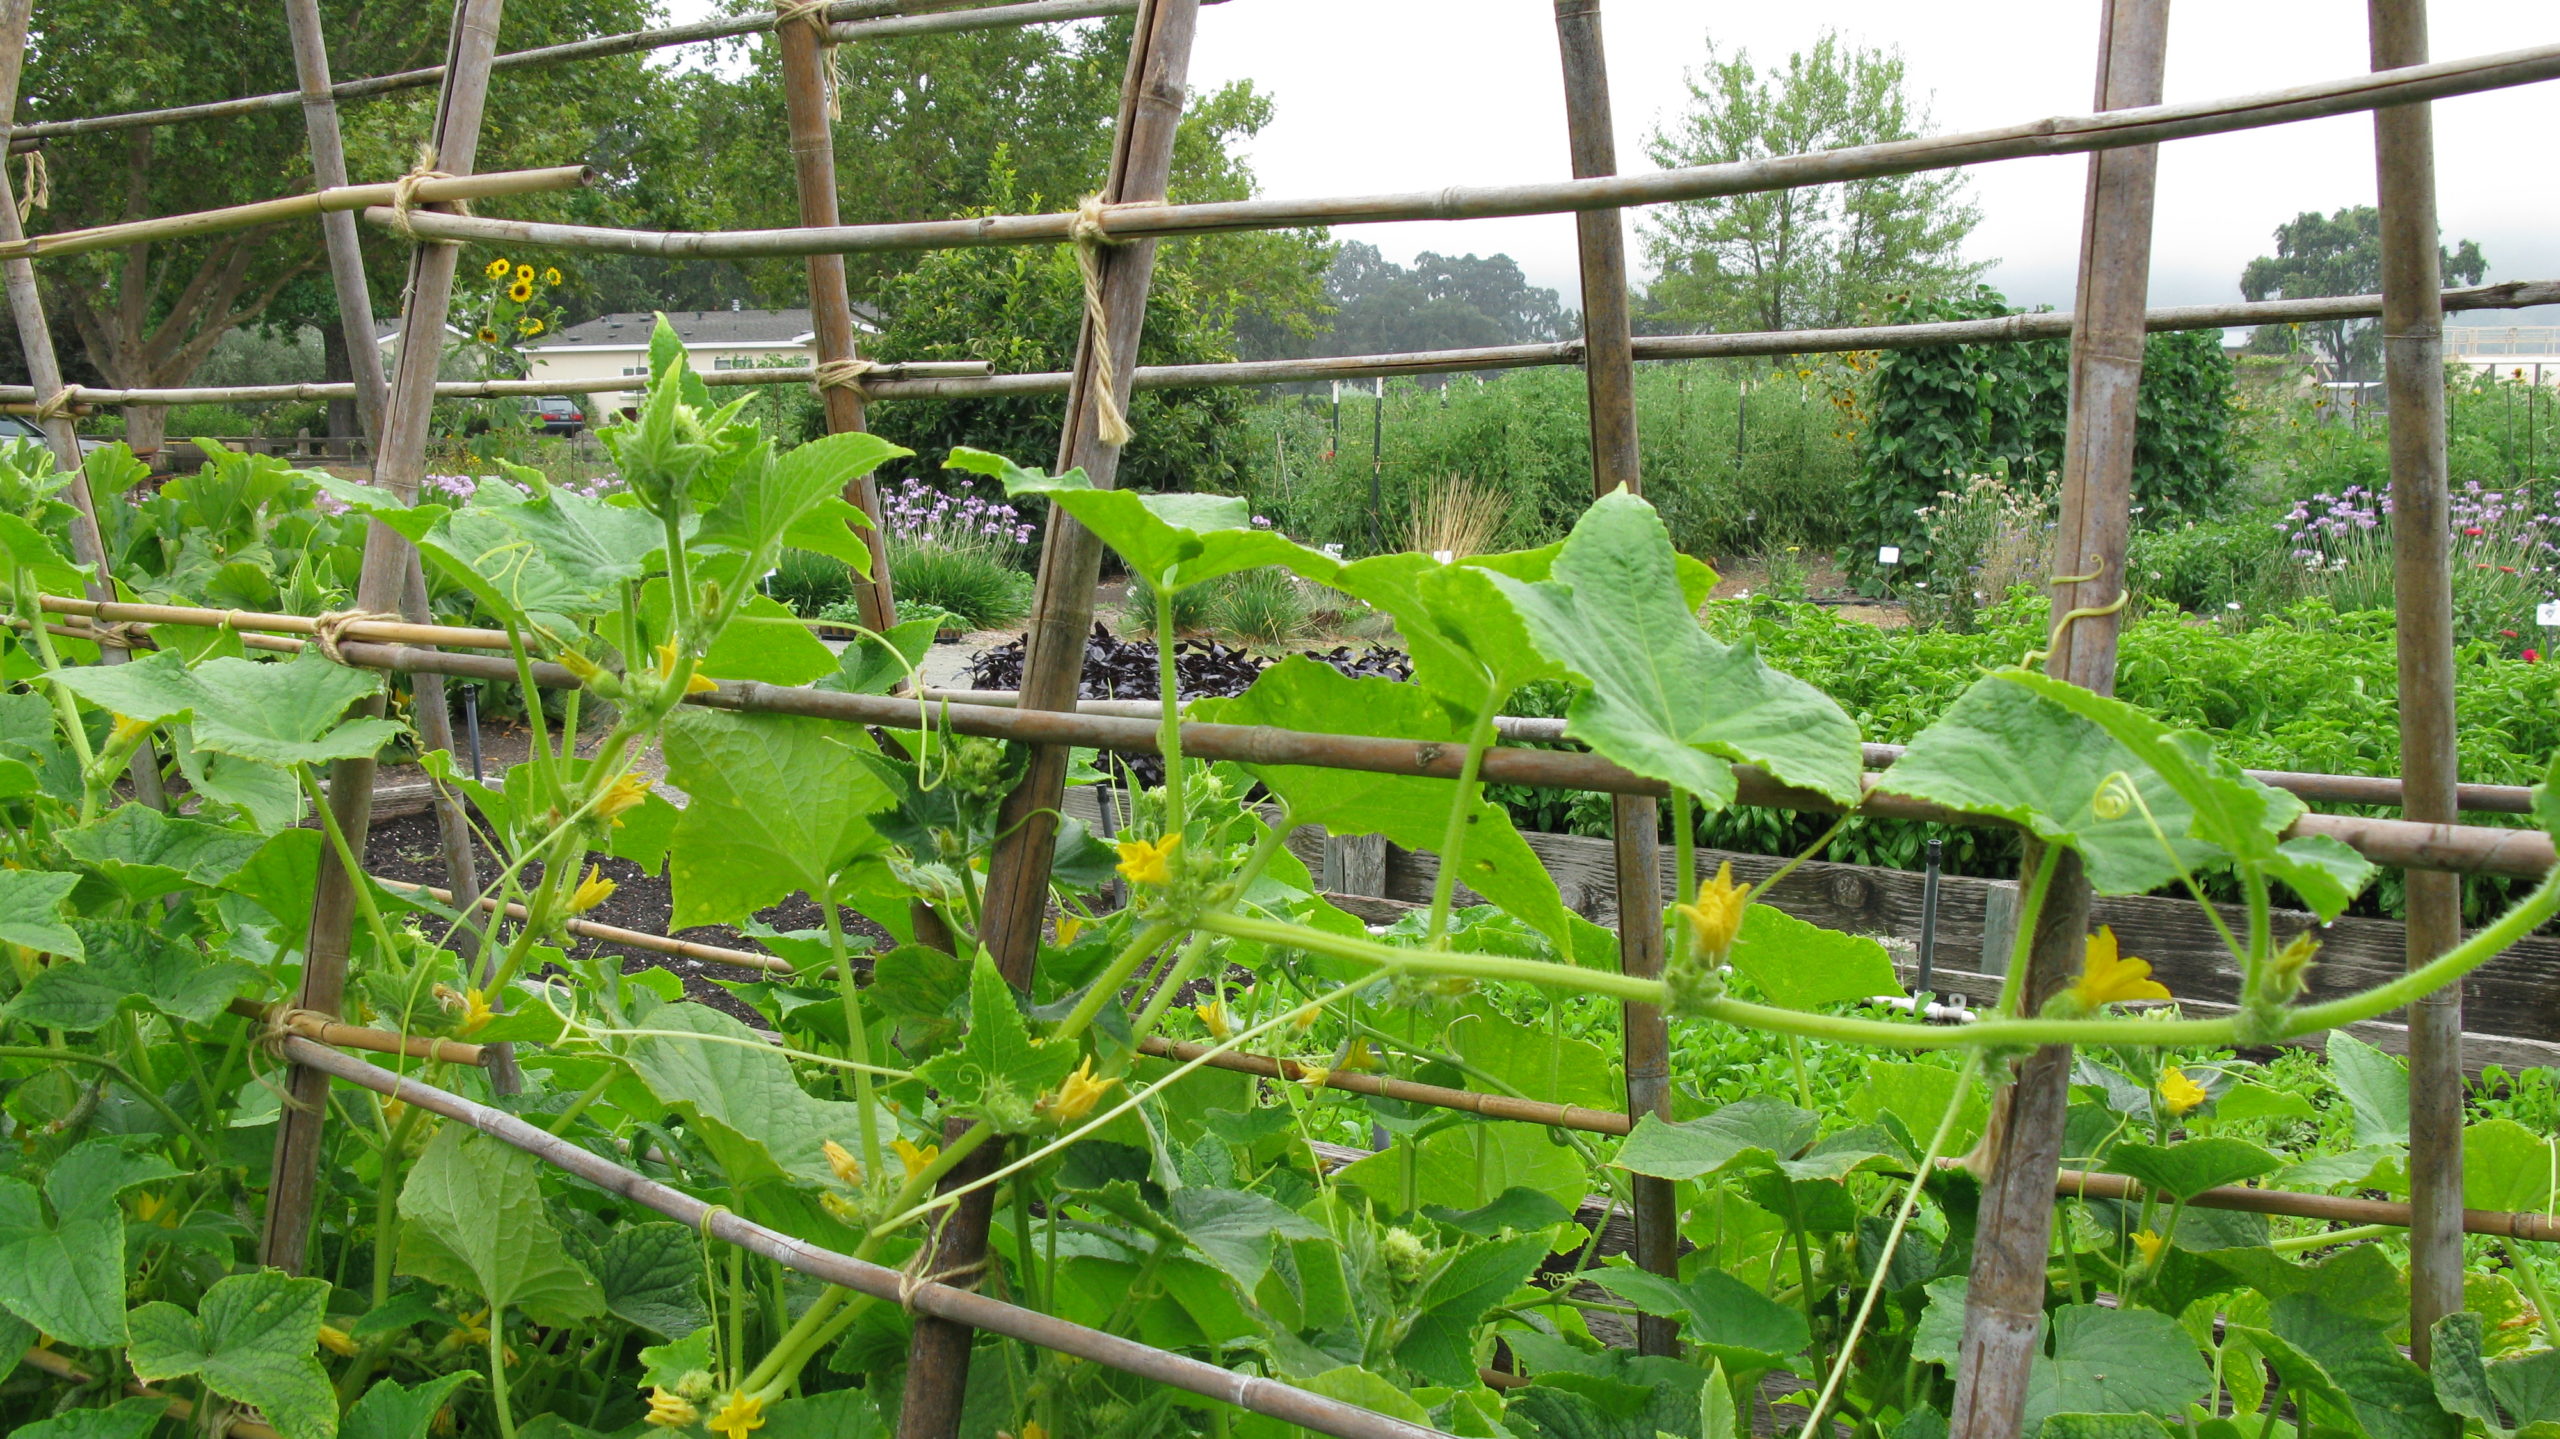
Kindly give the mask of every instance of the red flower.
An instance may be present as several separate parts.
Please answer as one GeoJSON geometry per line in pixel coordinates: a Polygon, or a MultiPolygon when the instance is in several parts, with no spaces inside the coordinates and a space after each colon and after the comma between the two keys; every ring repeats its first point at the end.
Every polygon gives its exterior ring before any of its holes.
{"type": "Polygon", "coordinates": [[[2540,658],[2538,650],[2531,648],[2527,648],[2522,651],[2522,658],[2527,663],[2538,663],[2540,658]]]}
{"type": "Polygon", "coordinates": [[[2519,573],[2515,567],[2502,565],[2497,567],[2502,573],[2511,574],[2519,573]]]}
{"type": "Polygon", "coordinates": [[[2518,632],[2512,629],[2500,630],[2501,637],[2513,639],[2519,637],[2518,632]]]}
{"type": "Polygon", "coordinates": [[[2484,533],[2483,528],[2476,526],[2465,528],[2463,532],[2466,536],[2479,536],[2484,533]]]}

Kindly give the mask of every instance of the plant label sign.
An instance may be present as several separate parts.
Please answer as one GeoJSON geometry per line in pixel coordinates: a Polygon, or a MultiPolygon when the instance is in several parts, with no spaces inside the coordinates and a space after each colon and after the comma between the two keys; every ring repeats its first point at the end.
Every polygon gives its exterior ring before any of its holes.
{"type": "Polygon", "coordinates": [[[2560,628],[2560,601],[2545,601],[2537,605],[2537,625],[2548,628],[2560,628]]]}
{"type": "Polygon", "coordinates": [[[1900,550],[1898,546],[1886,545],[1879,548],[1877,560],[1880,565],[1889,566],[1898,564],[1900,559],[1900,550]]]}

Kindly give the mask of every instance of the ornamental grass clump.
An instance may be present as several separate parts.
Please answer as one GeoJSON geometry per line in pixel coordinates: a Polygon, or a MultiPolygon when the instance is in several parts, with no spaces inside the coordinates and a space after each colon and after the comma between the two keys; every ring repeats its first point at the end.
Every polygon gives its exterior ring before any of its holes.
{"type": "Polygon", "coordinates": [[[952,494],[912,477],[881,497],[894,587],[900,598],[944,610],[970,629],[994,629],[1016,624],[1028,613],[1031,579],[1022,566],[1035,529],[1012,505],[964,490],[952,494]]]}

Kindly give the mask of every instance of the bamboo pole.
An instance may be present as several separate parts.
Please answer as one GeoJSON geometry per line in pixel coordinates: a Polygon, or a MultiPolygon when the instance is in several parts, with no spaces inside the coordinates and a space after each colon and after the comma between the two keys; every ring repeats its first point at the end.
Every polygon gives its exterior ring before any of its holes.
{"type": "MultiPolygon", "coordinates": [[[[321,382],[287,384],[170,388],[69,387],[73,402],[83,406],[172,406],[199,404],[265,403],[362,398],[356,382],[321,382]]],[[[434,390],[438,399],[614,393],[633,389],[635,381],[622,376],[590,379],[439,381],[434,390]]],[[[983,360],[880,364],[864,376],[865,389],[919,381],[987,376],[992,366],[983,360]]],[[[715,370],[698,376],[710,387],[812,383],[812,370],[805,366],[739,370],[715,370]]],[[[35,399],[32,386],[0,385],[0,403],[35,399]]]]}
{"type": "MultiPolygon", "coordinates": [[[[973,30],[1053,22],[1086,16],[1051,12],[1055,4],[984,5],[978,0],[840,0],[826,9],[828,19],[856,39],[973,30]],[[874,30],[858,23],[875,18],[884,28],[874,30]]],[[[536,68],[750,36],[773,29],[774,16],[768,12],[577,40],[496,56],[498,69],[536,68]]],[[[44,122],[24,128],[22,145],[46,137],[88,134],[228,118],[293,106],[301,97],[298,92],[277,92],[192,105],[44,122]]],[[[336,83],[329,92],[335,100],[361,99],[439,84],[446,70],[440,65],[336,83]]],[[[1086,15],[1130,14],[1137,0],[1081,0],[1086,15]]]]}
{"type": "MultiPolygon", "coordinates": [[[[372,329],[373,308],[357,224],[346,210],[330,210],[319,217],[343,339],[350,358],[354,398],[362,430],[379,451],[389,386],[372,329]]],[[[318,0],[285,0],[315,183],[322,193],[349,183],[342,134],[330,83],[329,61],[318,0]]],[[[439,786],[432,796],[448,883],[465,892],[478,892],[475,853],[468,822],[456,797],[439,786]]],[[[428,750],[452,751],[451,719],[443,675],[412,676],[413,711],[421,745],[428,750]]],[[[431,622],[421,558],[412,546],[402,546],[402,611],[409,622],[431,622]]],[[[497,1092],[513,1095],[522,1085],[509,1048],[500,1046],[490,1067],[497,1092]]],[[[466,966],[478,958],[467,933],[456,937],[466,966]]]]}
{"type": "MultiPolygon", "coordinates": [[[[833,57],[810,24],[785,24],[776,31],[800,223],[807,227],[828,228],[840,222],[831,117],[833,57]]],[[[813,253],[805,259],[816,357],[820,396],[829,433],[861,432],[867,428],[862,382],[836,373],[856,365],[858,357],[843,256],[813,253]]],[[[842,496],[869,520],[861,537],[869,554],[871,577],[856,589],[858,614],[865,628],[884,634],[896,623],[893,583],[875,473],[868,471],[846,482],[842,496]]]]}
{"type": "MultiPolygon", "coordinates": [[[[1114,486],[1121,457],[1120,438],[1106,438],[1105,412],[1113,396],[1126,397],[1140,347],[1156,246],[1142,242],[1094,247],[1097,294],[1087,296],[1056,469],[1082,468],[1099,488],[1114,486]]],[[[1026,773],[1003,802],[982,905],[979,942],[1016,990],[1029,990],[1046,908],[1070,748],[1035,744],[1026,773]]],[[[1161,201],[1166,193],[1199,11],[1199,0],[1144,0],[1137,13],[1114,131],[1114,148],[1099,208],[1161,201]]],[[[1103,545],[1093,533],[1052,504],[1043,542],[1017,715],[1073,722],[1103,545]]],[[[961,1418],[973,1337],[966,1325],[929,1318],[916,1323],[908,1351],[909,1375],[897,1439],[951,1439],[961,1418]]],[[[986,1185],[963,1195],[935,1239],[930,1266],[936,1272],[971,1269],[983,1262],[995,1189],[986,1185]]],[[[1002,1145],[988,1143],[952,1171],[945,1187],[972,1183],[1001,1164],[1002,1145]]]]}
{"type": "MultiPolygon", "coordinates": [[[[1153,754],[1161,742],[1156,722],[1117,715],[922,702],[906,698],[779,687],[750,680],[689,697],[688,703],[745,713],[793,714],[898,730],[947,725],[952,732],[1041,745],[1079,746],[1153,754]]],[[[2540,831],[2306,813],[2287,830],[2287,836],[2327,835],[2386,867],[2541,878],[2559,858],[2549,836],[2540,831]]],[[[1464,750],[1444,743],[1194,722],[1180,728],[1185,755],[1252,764],[1293,764],[1436,778],[1457,778],[1464,750]]],[[[1486,753],[1481,771],[1484,782],[1664,798],[1662,784],[1587,753],[1497,746],[1486,753]]],[[[339,647],[350,664],[402,673],[432,672],[514,684],[516,673],[511,658],[349,640],[339,647]]],[[[1889,774],[1868,774],[1857,813],[1972,827],[2007,827],[2007,822],[1893,794],[1889,774]]],[[[1737,800],[1742,804],[1824,814],[1840,814],[1845,807],[1823,795],[1779,784],[1754,767],[1736,766],[1737,800]]],[[[558,665],[536,662],[535,683],[546,688],[576,688],[579,681],[558,665]]],[[[302,640],[250,636],[262,648],[298,650],[302,640]]]]}
{"type": "MultiPolygon", "coordinates": [[[[1623,217],[1617,209],[1580,211],[1576,216],[1593,497],[1622,490],[1642,493],[1623,217]]],[[[1617,162],[1600,0],[1555,0],[1554,11],[1562,65],[1572,174],[1579,180],[1615,175],[1617,162]]],[[[1612,803],[1615,879],[1620,902],[1619,949],[1622,972],[1651,979],[1662,975],[1665,959],[1657,802],[1647,796],[1617,796],[1612,803]]],[[[1629,1003],[1621,1006],[1627,1113],[1669,1115],[1670,1044],[1667,1018],[1657,1006],[1629,1003]]],[[[1676,1278],[1679,1240],[1676,1193],[1670,1182],[1641,1174],[1630,1181],[1635,1237],[1632,1254],[1640,1268],[1676,1278]]],[[[1648,1356],[1678,1353],[1677,1324],[1646,1314],[1637,1320],[1638,1348],[1648,1356]]]]}
{"type": "MultiPolygon", "coordinates": [[[[317,1175],[324,1134],[327,1076],[303,1069],[290,1070],[278,1130],[260,1259],[269,1266],[299,1274],[305,1261],[317,1197],[317,1175]]],[[[457,0],[448,51],[449,80],[439,96],[432,146],[439,167],[467,177],[475,162],[503,0],[457,0]]],[[[424,466],[440,346],[403,344],[392,380],[375,467],[376,482],[397,497],[413,500],[424,466]]],[[[359,880],[324,846],[317,881],[297,1009],[335,1016],[342,1006],[359,880]]],[[[404,334],[440,334],[448,315],[458,250],[453,245],[419,244],[412,255],[402,319],[404,334]]],[[[355,607],[370,612],[395,611],[402,605],[408,544],[379,523],[369,526],[355,607]]],[[[333,818],[359,860],[368,834],[375,766],[370,756],[332,764],[329,796],[333,818]]]]}
{"type": "MultiPolygon", "coordinates": [[[[1116,240],[1352,224],[1487,218],[1637,206],[1806,187],[2015,159],[2154,145],[2162,141],[2265,127],[2528,84],[2560,76],[2560,43],[2230,97],[2090,115],[2050,117],[1998,128],[1804,154],[1604,178],[1326,198],[1132,206],[1105,219],[1102,229],[1116,240]]],[[[713,232],[659,232],[435,215],[414,217],[419,233],[454,239],[633,254],[735,258],[795,255],[821,249],[849,253],[1056,242],[1072,238],[1074,214],[1044,214],[845,226],[827,231],[784,229],[713,232]]],[[[376,209],[366,219],[390,224],[389,211],[376,209]]]]}
{"type": "MultiPolygon", "coordinates": [[[[2096,154],[2089,163],[2077,290],[2059,520],[2054,543],[2053,611],[2063,618],[2047,661],[2047,673],[2105,695],[2114,691],[2118,614],[2128,587],[2126,567],[2158,150],[2144,145],[2096,154]]],[[[1978,1153],[1984,1177],[1950,1422],[1957,1439],[2014,1439],[2022,1426],[2031,1369],[2041,1350],[2055,1179],[2062,1149],[2072,1061],[2070,1046],[2048,1044],[2017,1063],[1978,1153]]],[[[2163,89],[2169,0],[2110,0],[2103,13],[2096,84],[2099,109],[2157,106],[2163,89]]],[[[2085,947],[2090,890],[2076,856],[2065,853],[2036,919],[2026,974],[2010,977],[2010,996],[2030,1015],[2079,972],[2085,947]]],[[[2027,864],[2038,866],[2044,849],[2031,841],[2027,864]]]]}
{"type": "Polygon", "coordinates": [[[491,1046],[391,1032],[342,1024],[294,1010],[289,1006],[264,1004],[238,997],[226,1005],[229,1012],[332,1047],[403,1056],[472,1067],[485,1066],[491,1046]]]}
{"type": "MultiPolygon", "coordinates": [[[[77,477],[66,489],[74,510],[69,529],[74,560],[89,569],[83,587],[92,598],[112,598],[115,590],[96,515],[95,500],[70,418],[54,413],[39,422],[58,468],[77,477]]],[[[65,387],[33,266],[21,258],[0,262],[0,273],[32,386],[39,401],[57,398],[65,387]]],[[[22,75],[32,0],[6,0],[0,7],[0,135],[10,134],[22,75]]],[[[137,799],[156,808],[166,808],[157,742],[147,741],[135,752],[128,769],[137,799]]],[[[0,164],[0,244],[22,237],[23,226],[5,164],[0,164]]],[[[102,650],[101,663],[119,665],[129,657],[122,650],[102,650]]]]}
{"type": "MultiPolygon", "coordinates": [[[[769,974],[791,974],[796,969],[789,961],[767,954],[703,944],[572,917],[565,926],[569,933],[604,943],[616,944],[688,959],[769,974]]],[[[448,905],[457,903],[454,890],[373,876],[373,882],[396,892],[422,895],[448,905]]],[[[528,918],[528,911],[521,904],[509,903],[504,906],[505,917],[520,922],[528,918]]],[[[496,912],[501,902],[494,896],[480,895],[475,907],[482,912],[496,912]]]]}
{"type": "MultiPolygon", "coordinates": [[[[260,227],[284,221],[394,205],[401,187],[398,183],[353,185],[341,183],[304,194],[185,214],[156,217],[0,241],[0,259],[51,259],[166,240],[187,239],[260,227]]],[[[411,193],[415,202],[424,203],[493,198],[573,189],[593,179],[593,172],[581,165],[417,181],[411,193]]],[[[367,332],[367,348],[375,342],[367,332]]]]}
{"type": "MultiPolygon", "coordinates": [[[[296,1037],[282,1046],[294,1062],[469,1126],[609,1193],[817,1279],[907,1307],[920,1320],[995,1333],[1344,1439],[1447,1439],[1437,1431],[1267,1379],[1170,1353],[936,1281],[917,1282],[902,1272],[828,1251],[746,1220],[725,1206],[713,1206],[587,1151],[511,1115],[296,1037]]],[[[909,1373],[909,1389],[923,1376],[909,1373]]]]}
{"type": "MultiPolygon", "coordinates": [[[[2382,323],[2388,399],[2403,809],[2413,821],[2450,820],[2456,815],[2457,728],[2450,580],[2450,512],[2442,322],[2437,300],[2441,277],[2431,110],[2421,104],[2374,115],[2385,305],[2382,323]]],[[[2419,1365],[2427,1364],[2435,1320],[2463,1309],[2463,1125],[2460,987],[2451,985],[2416,1002],[2409,1009],[2412,1352],[2419,1365]]],[[[2462,938],[2460,884],[2452,875],[2412,874],[2407,881],[2407,963],[2417,969],[2462,938]]],[[[2368,0],[2372,60],[2377,69],[2423,62],[2428,50],[2425,0],[2368,0]]]]}
{"type": "MultiPolygon", "coordinates": [[[[1948,344],[1996,344],[2068,338],[2072,316],[2062,311],[1979,320],[1812,330],[1634,337],[1633,357],[1641,362],[1906,349],[1948,344]]],[[[1136,390],[1281,384],[1342,378],[1395,377],[1582,364],[1581,340],[1555,343],[1200,365],[1140,366],[1131,382],[1136,390]]],[[[938,399],[1064,393],[1072,377],[1065,371],[993,375],[984,361],[879,362],[862,377],[868,400],[938,399]]],[[[2377,317],[2382,311],[2380,295],[2156,308],[2145,315],[2149,332],[2164,332],[2377,317]]],[[[347,383],[316,383],[170,389],[70,388],[81,405],[162,405],[288,402],[347,397],[355,393],[347,383]]],[[[2444,291],[2446,311],[2485,311],[2560,303],[2560,281],[2511,281],[2444,291]]],[[[447,381],[436,387],[439,398],[603,393],[629,389],[627,378],[582,380],[447,381]]],[[[706,372],[701,378],[710,386],[810,382],[808,367],[706,372]]],[[[0,385],[0,406],[37,399],[32,387],[0,385]]]]}

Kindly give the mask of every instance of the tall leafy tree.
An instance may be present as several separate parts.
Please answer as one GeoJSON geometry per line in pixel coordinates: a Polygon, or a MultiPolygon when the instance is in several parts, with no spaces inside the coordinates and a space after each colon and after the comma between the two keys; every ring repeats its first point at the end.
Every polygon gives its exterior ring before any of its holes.
{"type": "Polygon", "coordinates": [[[1340,245],[1324,283],[1335,312],[1330,334],[1315,343],[1313,354],[1382,353],[1537,342],[1561,338],[1569,327],[1568,313],[1554,289],[1530,285],[1514,259],[1506,254],[1450,256],[1424,251],[1408,267],[1386,260],[1376,246],[1351,241],[1340,245]]]}
{"type": "MultiPolygon", "coordinates": [[[[1705,199],[1660,207],[1642,231],[1646,250],[1659,275],[1647,306],[1656,324],[1689,329],[1742,330],[1838,326],[1879,312],[1895,299],[1953,294],[1970,285],[1986,266],[1963,259],[1960,247],[1978,219],[1960,172],[1924,172],[1819,187],[1705,199]]],[[[1688,75],[1689,107],[1650,137],[1649,154],[1664,167],[1707,165],[1918,138],[1932,128],[1926,105],[1909,96],[1904,62],[1896,51],[1858,46],[1827,30],[1810,49],[1763,73],[1743,50],[1726,59],[1710,40],[1705,64],[1688,75]]]]}
{"type": "MultiPolygon", "coordinates": [[[[2276,254],[2252,259],[2239,278],[2243,296],[2251,302],[2377,293],[2381,287],[2381,243],[2378,210],[2372,206],[2349,206],[2328,215],[2306,211],[2275,229],[2276,254]]],[[[2336,380],[2365,381],[2380,376],[2380,337],[2377,321],[2342,320],[2260,327],[2252,336],[2250,351],[2267,354],[2299,353],[2305,341],[2336,380]]],[[[2448,284],[2480,284],[2489,268],[2476,241],[2466,239],[2453,249],[2440,249],[2444,279],[2448,284]]]]}

